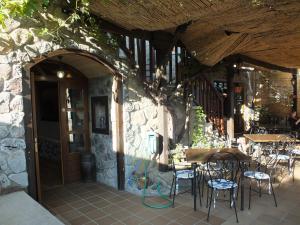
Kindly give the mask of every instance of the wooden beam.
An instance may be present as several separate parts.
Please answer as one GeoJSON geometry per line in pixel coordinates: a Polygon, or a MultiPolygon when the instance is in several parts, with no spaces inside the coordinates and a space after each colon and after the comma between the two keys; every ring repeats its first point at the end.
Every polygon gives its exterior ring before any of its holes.
{"type": "Polygon", "coordinates": [[[227,57],[224,61],[226,62],[227,60],[229,63],[233,63],[238,61],[243,62],[266,68],[272,70],[277,70],[282,72],[293,73],[297,73],[297,69],[293,68],[289,68],[273,64],[259,60],[243,55],[239,54],[231,56],[227,57]]]}
{"type": "Polygon", "coordinates": [[[153,33],[153,38],[152,40],[155,47],[157,51],[157,67],[161,66],[161,65],[165,64],[168,59],[168,56],[171,51],[178,41],[183,33],[185,32],[187,28],[191,23],[192,22],[188,22],[178,26],[175,31],[173,36],[168,34],[168,35],[160,33],[153,33]]]}
{"type": "Polygon", "coordinates": [[[169,56],[169,55],[172,51],[172,50],[179,40],[182,34],[186,31],[187,27],[191,24],[191,21],[180,25],[176,28],[176,29],[172,38],[168,38],[167,42],[163,42],[161,38],[166,38],[166,36],[160,36],[160,38],[157,38],[153,40],[153,42],[155,46],[157,54],[157,68],[156,73],[157,81],[155,86],[157,91],[160,86],[161,86],[162,80],[166,81],[166,78],[162,79],[163,77],[163,66],[167,63],[169,56]]]}

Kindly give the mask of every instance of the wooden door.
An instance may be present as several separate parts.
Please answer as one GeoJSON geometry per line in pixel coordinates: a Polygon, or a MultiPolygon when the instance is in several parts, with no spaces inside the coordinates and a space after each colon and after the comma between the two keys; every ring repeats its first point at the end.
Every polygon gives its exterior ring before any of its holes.
{"type": "Polygon", "coordinates": [[[35,166],[36,181],[37,193],[37,199],[40,203],[42,200],[42,192],[41,188],[40,171],[39,156],[38,139],[37,122],[37,118],[36,99],[36,88],[34,76],[34,73],[31,73],[30,79],[31,85],[31,91],[32,111],[32,115],[33,135],[34,146],[35,166]]]}
{"type": "Polygon", "coordinates": [[[243,133],[244,131],[244,123],[243,116],[242,107],[244,104],[244,86],[243,88],[242,84],[236,83],[234,86],[234,112],[235,110],[234,117],[234,125],[235,133],[243,133]]]}
{"type": "Polygon", "coordinates": [[[73,182],[80,181],[81,177],[80,166],[80,154],[89,151],[89,135],[88,112],[88,100],[87,79],[83,77],[69,79],[67,78],[60,81],[60,110],[61,132],[61,136],[63,165],[63,169],[64,183],[68,183],[73,182]]]}

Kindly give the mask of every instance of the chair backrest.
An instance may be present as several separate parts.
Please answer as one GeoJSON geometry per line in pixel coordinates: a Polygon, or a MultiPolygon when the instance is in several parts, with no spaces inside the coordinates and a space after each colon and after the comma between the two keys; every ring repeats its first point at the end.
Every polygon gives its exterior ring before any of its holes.
{"type": "Polygon", "coordinates": [[[237,180],[237,176],[239,172],[240,168],[240,163],[238,159],[233,153],[229,152],[216,152],[209,157],[207,161],[207,171],[210,180],[223,179],[227,180],[236,181],[237,180]]]}

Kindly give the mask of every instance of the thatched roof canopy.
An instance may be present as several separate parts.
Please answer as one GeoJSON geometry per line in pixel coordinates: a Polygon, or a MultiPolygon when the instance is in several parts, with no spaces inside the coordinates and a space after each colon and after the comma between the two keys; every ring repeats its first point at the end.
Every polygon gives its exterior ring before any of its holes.
{"type": "Polygon", "coordinates": [[[91,6],[92,12],[106,20],[130,30],[139,29],[151,31],[160,30],[165,30],[169,32],[173,32],[177,26],[192,21],[185,33],[180,37],[182,41],[201,63],[208,65],[213,65],[217,63],[225,57],[234,54],[242,54],[263,61],[287,67],[300,67],[300,0],[93,0],[91,6]]]}

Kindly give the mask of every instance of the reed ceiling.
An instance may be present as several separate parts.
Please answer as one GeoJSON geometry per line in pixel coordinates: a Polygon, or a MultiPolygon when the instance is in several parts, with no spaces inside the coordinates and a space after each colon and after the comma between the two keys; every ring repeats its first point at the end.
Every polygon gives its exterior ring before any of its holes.
{"type": "Polygon", "coordinates": [[[287,67],[300,67],[300,0],[93,0],[91,4],[91,9],[93,13],[108,21],[130,30],[140,29],[149,31],[164,30],[170,32],[174,32],[175,28],[180,25],[190,21],[192,22],[180,38],[185,45],[200,62],[207,65],[214,65],[227,56],[235,54],[242,54],[263,61],[287,67]]]}

